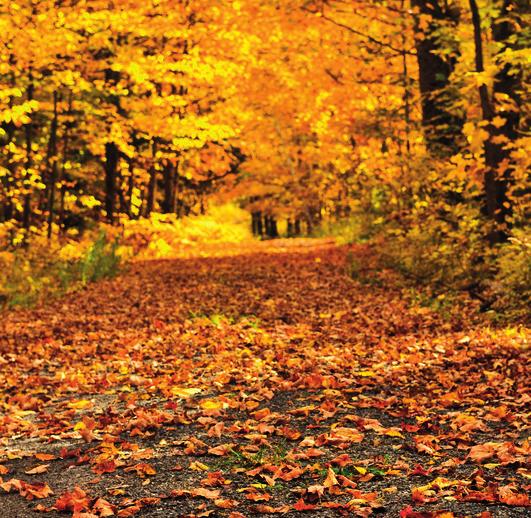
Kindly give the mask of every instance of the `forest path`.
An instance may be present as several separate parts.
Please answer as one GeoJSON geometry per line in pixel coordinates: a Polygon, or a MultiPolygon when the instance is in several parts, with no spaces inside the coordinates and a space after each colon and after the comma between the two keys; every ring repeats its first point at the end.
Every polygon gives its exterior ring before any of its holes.
{"type": "Polygon", "coordinates": [[[371,270],[375,256],[365,247],[336,247],[331,241],[305,239],[246,244],[230,249],[209,250],[218,256],[133,263],[125,274],[36,309],[6,313],[0,327],[0,518],[32,517],[36,505],[50,516],[65,516],[56,511],[84,511],[85,516],[214,516],[261,516],[275,512],[293,515],[305,510],[314,516],[379,513],[388,516],[484,516],[525,516],[530,473],[526,468],[529,393],[525,330],[495,330],[462,320],[449,322],[425,308],[414,306],[389,275],[371,270]],[[357,281],[346,275],[349,255],[359,265],[357,281]]]}

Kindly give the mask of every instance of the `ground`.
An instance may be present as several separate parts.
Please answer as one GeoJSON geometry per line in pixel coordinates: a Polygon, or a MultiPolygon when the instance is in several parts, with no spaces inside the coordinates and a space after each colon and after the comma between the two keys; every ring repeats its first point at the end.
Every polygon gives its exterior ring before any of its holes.
{"type": "Polygon", "coordinates": [[[450,516],[513,517],[529,515],[530,470],[525,467],[530,396],[525,328],[495,328],[466,312],[450,318],[417,305],[389,272],[373,270],[375,254],[364,246],[340,247],[323,240],[280,241],[242,245],[228,254],[222,248],[210,257],[133,263],[122,275],[34,309],[7,312],[0,325],[0,518],[26,518],[40,512],[47,517],[135,516],[140,517],[298,515],[303,512],[310,516],[374,515],[411,517],[450,516]],[[354,278],[348,274],[352,260],[357,266],[354,278]]]}

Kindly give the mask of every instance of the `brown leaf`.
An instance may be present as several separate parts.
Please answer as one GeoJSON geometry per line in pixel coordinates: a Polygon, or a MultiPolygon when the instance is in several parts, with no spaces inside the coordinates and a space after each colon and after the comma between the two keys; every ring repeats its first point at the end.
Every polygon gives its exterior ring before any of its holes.
{"type": "Polygon", "coordinates": [[[190,493],[194,496],[202,497],[208,499],[215,499],[219,498],[221,494],[221,490],[211,490],[204,488],[194,488],[196,489],[192,489],[190,493]]]}
{"type": "Polygon", "coordinates": [[[25,474],[31,475],[44,473],[48,471],[49,464],[43,464],[35,467],[29,470],[25,471],[25,474]]]}

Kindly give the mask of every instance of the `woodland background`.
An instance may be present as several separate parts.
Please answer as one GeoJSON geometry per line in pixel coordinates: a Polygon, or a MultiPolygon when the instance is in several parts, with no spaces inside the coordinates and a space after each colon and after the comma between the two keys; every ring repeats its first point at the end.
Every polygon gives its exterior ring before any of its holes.
{"type": "Polygon", "coordinates": [[[375,0],[365,1],[283,0],[115,0],[0,0],[0,297],[3,305],[31,304],[48,294],[60,293],[117,271],[120,262],[131,257],[165,257],[192,250],[198,242],[243,241],[255,236],[337,235],[345,241],[369,241],[388,265],[439,290],[469,293],[498,318],[523,319],[530,300],[529,175],[529,3],[524,0],[375,0]]]}

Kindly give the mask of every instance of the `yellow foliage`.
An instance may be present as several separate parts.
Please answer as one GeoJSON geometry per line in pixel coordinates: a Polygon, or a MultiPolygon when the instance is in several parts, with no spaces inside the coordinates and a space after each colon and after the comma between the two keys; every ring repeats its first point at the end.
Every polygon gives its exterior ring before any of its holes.
{"type": "Polygon", "coordinates": [[[136,220],[126,220],[124,224],[123,239],[124,244],[133,247],[137,259],[174,257],[188,252],[199,244],[236,243],[251,239],[250,224],[250,214],[233,204],[227,204],[222,206],[211,207],[205,215],[191,216],[179,219],[173,214],[163,214],[155,213],[149,218],[144,218],[136,220]]]}

